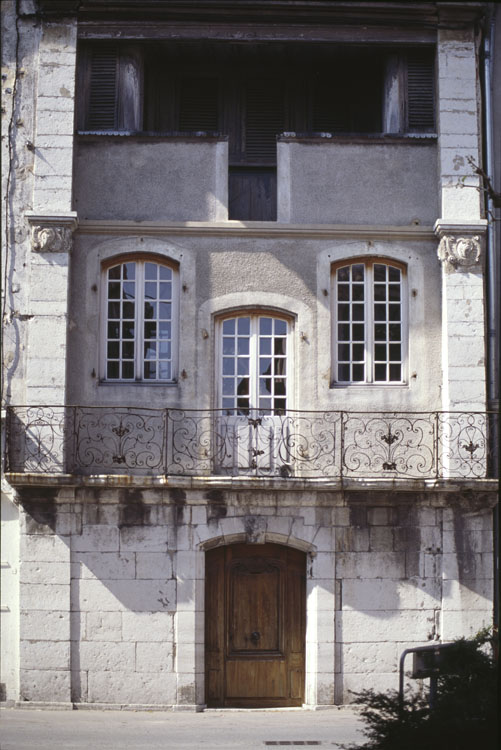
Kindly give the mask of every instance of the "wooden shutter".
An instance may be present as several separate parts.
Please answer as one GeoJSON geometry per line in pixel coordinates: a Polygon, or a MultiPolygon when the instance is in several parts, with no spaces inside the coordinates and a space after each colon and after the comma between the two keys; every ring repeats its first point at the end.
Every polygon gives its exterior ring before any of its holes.
{"type": "Polygon", "coordinates": [[[245,113],[244,120],[245,124],[244,145],[245,160],[252,162],[264,161],[268,162],[276,162],[276,136],[284,130],[284,94],[283,85],[280,81],[253,80],[248,82],[245,88],[245,113]]]}
{"type": "Polygon", "coordinates": [[[407,116],[408,132],[433,131],[435,122],[434,109],[434,72],[433,55],[431,51],[421,51],[409,52],[407,58],[407,116]]]}
{"type": "Polygon", "coordinates": [[[117,105],[118,51],[116,45],[107,45],[94,48],[91,52],[90,66],[89,99],[87,118],[87,128],[93,130],[114,130],[117,126],[117,105]]]}
{"type": "Polygon", "coordinates": [[[180,83],[179,102],[179,130],[184,131],[217,131],[219,126],[218,119],[218,81],[214,78],[196,77],[182,79],[180,83]]]}
{"type": "Polygon", "coordinates": [[[348,92],[337,82],[321,79],[316,81],[313,91],[312,113],[311,115],[313,132],[347,132],[351,130],[351,113],[350,98],[348,92]]]}

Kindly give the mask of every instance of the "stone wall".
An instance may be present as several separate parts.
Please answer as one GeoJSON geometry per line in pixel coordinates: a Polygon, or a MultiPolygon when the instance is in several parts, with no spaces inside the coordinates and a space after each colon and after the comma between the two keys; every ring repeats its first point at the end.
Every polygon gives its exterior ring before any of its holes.
{"type": "Polygon", "coordinates": [[[492,572],[489,498],[478,500],[454,494],[297,492],[154,489],[108,489],[82,488],[55,491],[19,489],[19,501],[24,509],[21,539],[21,701],[160,705],[195,709],[204,705],[204,549],[234,542],[290,544],[307,552],[306,705],[313,706],[350,702],[353,689],[398,687],[398,657],[405,648],[474,633],[491,621],[492,572]]]}

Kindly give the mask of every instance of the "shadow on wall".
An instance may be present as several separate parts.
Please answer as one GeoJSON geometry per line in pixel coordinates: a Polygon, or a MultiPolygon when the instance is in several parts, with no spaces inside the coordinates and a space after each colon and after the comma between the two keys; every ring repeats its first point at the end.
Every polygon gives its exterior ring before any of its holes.
{"type": "MultiPolygon", "coordinates": [[[[72,579],[82,579],[91,587],[106,583],[111,597],[126,607],[140,611],[176,611],[174,552],[195,554],[197,544],[192,537],[199,519],[191,516],[202,512],[204,525],[225,517],[226,509],[223,493],[208,492],[203,506],[189,506],[186,501],[186,493],[180,489],[145,491],[139,489],[95,490],[85,489],[85,501],[80,505],[77,489],[76,505],[58,500],[58,489],[27,488],[18,489],[19,503],[25,512],[25,533],[34,535],[57,534],[71,547],[72,579]]],[[[490,580],[491,541],[489,499],[465,493],[456,495],[449,509],[419,507],[408,503],[396,506],[368,505],[358,497],[349,506],[349,525],[334,527],[336,556],[336,579],[343,584],[342,609],[357,609],[360,601],[371,602],[370,610],[382,618],[398,609],[427,610],[433,601],[439,602],[443,599],[442,580],[457,580],[465,587],[481,596],[485,596],[485,580],[490,580]],[[409,585],[416,589],[411,602],[407,600],[409,585]],[[365,596],[361,594],[366,586],[372,593],[365,596]]],[[[195,592],[178,586],[177,602],[193,602],[195,592]]],[[[83,602],[92,600],[91,590],[80,594],[83,602]]]]}
{"type": "MultiPolygon", "coordinates": [[[[71,548],[72,668],[75,675],[75,696],[84,694],[77,674],[93,668],[91,660],[115,659],[135,641],[150,640],[167,644],[162,656],[166,670],[175,671],[175,643],[184,637],[173,630],[185,617],[191,638],[196,638],[201,650],[197,658],[203,660],[204,592],[204,552],[198,548],[198,525],[218,536],[221,522],[232,521],[235,529],[260,530],[260,519],[283,517],[283,509],[275,508],[275,515],[262,516],[242,500],[234,518],[226,518],[228,507],[223,491],[206,492],[199,505],[188,505],[184,490],[79,489],[71,503],[57,497],[59,490],[19,489],[19,501],[25,512],[24,533],[35,537],[56,536],[71,548]],[[109,643],[103,651],[98,644],[109,643]]],[[[379,671],[384,663],[395,680],[399,653],[412,642],[420,644],[439,639],[441,619],[446,609],[486,612],[491,593],[489,538],[489,511],[485,511],[486,498],[457,496],[449,509],[412,504],[406,496],[395,506],[386,505],[373,494],[353,498],[348,508],[334,508],[346,512],[339,525],[324,526],[335,552],[335,567],[326,546],[309,565],[310,594],[318,598],[335,596],[335,630],[327,625],[326,641],[333,637],[338,645],[336,666],[338,698],[351,688],[346,674],[379,671]],[[370,645],[372,663],[365,653],[370,645]]],[[[290,507],[290,523],[303,523],[301,507],[290,507]]],[[[333,507],[322,509],[332,519],[333,507]]]]}

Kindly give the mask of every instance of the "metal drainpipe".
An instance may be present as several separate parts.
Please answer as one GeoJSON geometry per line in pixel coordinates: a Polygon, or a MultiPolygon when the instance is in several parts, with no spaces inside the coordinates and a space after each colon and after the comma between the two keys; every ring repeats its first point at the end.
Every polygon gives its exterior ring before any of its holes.
{"type": "MultiPolygon", "coordinates": [[[[495,302],[497,290],[496,226],[492,220],[488,223],[487,236],[486,263],[486,301],[487,323],[487,388],[488,408],[498,412],[499,406],[499,397],[497,392],[498,370],[496,327],[497,323],[495,302]]],[[[494,164],[493,155],[491,71],[492,63],[492,53],[494,41],[494,25],[493,10],[489,9],[488,23],[489,27],[484,39],[484,88],[485,108],[484,113],[486,172],[494,182],[494,164]]],[[[499,621],[499,598],[498,594],[499,572],[499,536],[498,532],[499,514],[497,506],[493,511],[494,561],[494,624],[497,628],[499,621]]],[[[499,419],[496,415],[493,429],[490,438],[494,440],[491,469],[494,476],[499,477],[499,419]]],[[[487,201],[488,210],[493,216],[494,210],[492,200],[488,196],[487,201]]]]}

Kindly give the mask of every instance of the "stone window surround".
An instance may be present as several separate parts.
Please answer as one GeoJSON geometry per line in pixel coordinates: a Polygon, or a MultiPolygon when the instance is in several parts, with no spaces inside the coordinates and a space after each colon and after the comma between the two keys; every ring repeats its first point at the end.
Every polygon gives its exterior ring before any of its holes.
{"type": "MultiPolygon", "coordinates": [[[[339,381],[334,377],[332,385],[343,387],[351,385],[377,385],[400,386],[407,383],[409,323],[408,314],[407,267],[403,262],[385,257],[373,256],[375,257],[352,257],[334,262],[331,267],[332,307],[331,335],[332,341],[332,372],[337,373],[337,346],[338,342],[337,331],[337,292],[336,271],[343,266],[351,266],[355,264],[363,264],[366,272],[364,280],[365,296],[364,302],[365,312],[365,377],[364,381],[339,381]],[[370,330],[375,322],[372,306],[374,302],[373,295],[374,279],[372,274],[368,275],[366,271],[377,263],[389,267],[397,268],[400,272],[400,286],[401,294],[400,305],[401,345],[402,349],[401,358],[401,380],[393,382],[387,379],[383,381],[373,381],[374,340],[370,330]]],[[[388,338],[384,343],[388,346],[391,342],[388,338]]]]}
{"type": "Polygon", "coordinates": [[[131,262],[144,265],[147,261],[172,269],[172,297],[171,301],[172,309],[172,378],[166,381],[158,379],[149,381],[143,378],[139,379],[141,383],[148,384],[160,383],[164,384],[175,383],[177,379],[179,359],[179,264],[174,260],[156,253],[146,252],[148,253],[125,253],[107,258],[101,262],[101,322],[100,371],[103,382],[119,385],[123,383],[131,384],[138,381],[137,374],[137,361],[143,343],[142,326],[144,319],[144,313],[139,308],[141,301],[141,296],[136,298],[136,349],[135,380],[111,380],[106,377],[107,354],[106,349],[107,338],[106,333],[106,327],[108,318],[107,311],[107,272],[113,266],[131,262]]]}
{"type": "MultiPolygon", "coordinates": [[[[282,320],[287,324],[286,343],[287,350],[286,355],[287,364],[286,371],[283,376],[286,382],[287,402],[289,408],[293,408],[294,380],[294,318],[284,313],[279,315],[276,310],[256,309],[241,309],[220,315],[214,320],[217,333],[216,344],[217,351],[216,356],[216,403],[219,409],[223,402],[222,384],[223,370],[223,350],[222,339],[224,322],[230,319],[249,318],[251,327],[249,335],[250,343],[249,359],[250,371],[250,389],[251,408],[257,408],[259,399],[258,382],[260,378],[259,367],[259,354],[258,350],[260,337],[258,330],[258,320],[262,317],[269,317],[273,319],[282,320]]],[[[270,356],[273,360],[273,351],[270,356]]],[[[236,372],[235,377],[239,377],[236,372]]]]}

